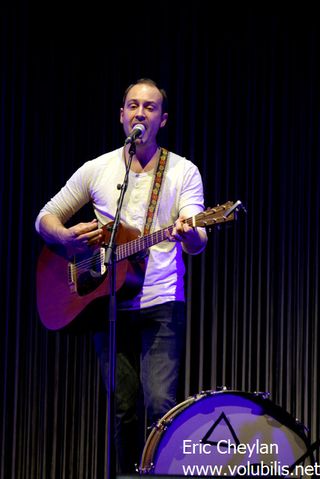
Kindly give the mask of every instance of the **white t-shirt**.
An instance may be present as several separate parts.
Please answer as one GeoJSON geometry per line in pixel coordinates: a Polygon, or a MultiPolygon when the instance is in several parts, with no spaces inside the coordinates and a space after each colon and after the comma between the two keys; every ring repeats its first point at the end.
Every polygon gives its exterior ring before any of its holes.
{"type": "MultiPolygon", "coordinates": [[[[116,212],[119,191],[116,186],[123,183],[125,172],[122,147],[83,164],[72,176],[65,185],[44,207],[40,212],[36,221],[36,228],[39,232],[39,223],[41,218],[48,213],[56,215],[64,223],[70,219],[78,210],[88,202],[92,202],[96,217],[101,225],[113,220],[116,212]]],[[[190,217],[203,211],[203,189],[201,177],[198,169],[192,162],[173,153],[169,152],[157,207],[155,212],[151,231],[163,229],[173,224],[180,214],[190,217]]],[[[137,309],[151,306],[174,300],[184,301],[184,283],[183,278],[185,271],[182,255],[182,248],[180,243],[165,241],[151,247],[147,261],[146,273],[143,287],[139,295],[129,302],[121,305],[127,309],[137,309]]],[[[139,173],[130,172],[128,186],[124,199],[121,215],[121,221],[139,229],[143,233],[146,214],[150,199],[151,189],[153,185],[154,171],[139,173]]]]}

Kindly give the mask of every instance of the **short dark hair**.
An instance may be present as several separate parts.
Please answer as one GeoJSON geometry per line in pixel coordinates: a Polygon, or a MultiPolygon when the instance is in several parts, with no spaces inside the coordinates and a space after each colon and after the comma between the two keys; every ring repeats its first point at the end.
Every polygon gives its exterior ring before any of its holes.
{"type": "Polygon", "coordinates": [[[123,105],[124,105],[129,91],[136,85],[141,84],[146,84],[154,87],[158,89],[162,96],[162,113],[167,112],[168,108],[168,102],[167,95],[166,91],[162,88],[159,87],[157,83],[153,80],[149,78],[141,78],[136,81],[128,86],[124,93],[123,98],[123,105]]]}

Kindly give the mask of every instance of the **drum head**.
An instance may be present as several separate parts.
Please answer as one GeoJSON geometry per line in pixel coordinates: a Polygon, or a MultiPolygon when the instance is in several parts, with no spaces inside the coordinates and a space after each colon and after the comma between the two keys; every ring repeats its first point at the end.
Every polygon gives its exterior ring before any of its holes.
{"type": "MultiPolygon", "coordinates": [[[[210,391],[188,399],[168,412],[153,429],[144,448],[140,469],[143,473],[205,476],[209,476],[264,475],[284,476],[291,472],[290,477],[301,477],[288,469],[307,453],[309,444],[303,428],[293,417],[260,394],[231,391],[214,392],[210,391]]],[[[313,458],[308,456],[303,465],[313,463],[313,458]]]]}

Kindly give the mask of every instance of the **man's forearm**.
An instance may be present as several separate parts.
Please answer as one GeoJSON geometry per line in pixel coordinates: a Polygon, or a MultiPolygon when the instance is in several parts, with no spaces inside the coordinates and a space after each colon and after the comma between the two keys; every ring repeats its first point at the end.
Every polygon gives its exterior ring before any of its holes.
{"type": "Polygon", "coordinates": [[[46,243],[52,244],[59,243],[64,243],[65,235],[67,230],[58,218],[54,215],[50,214],[47,214],[41,218],[39,225],[39,233],[46,243]]]}

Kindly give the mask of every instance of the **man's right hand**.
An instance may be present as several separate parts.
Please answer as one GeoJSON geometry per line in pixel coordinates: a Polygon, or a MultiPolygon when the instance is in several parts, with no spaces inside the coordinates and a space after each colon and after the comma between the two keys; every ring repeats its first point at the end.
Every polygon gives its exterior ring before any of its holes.
{"type": "Polygon", "coordinates": [[[96,218],[90,222],[84,223],[79,223],[76,225],[66,228],[55,215],[48,214],[42,217],[40,223],[40,234],[47,243],[56,244],[61,244],[66,248],[68,255],[72,255],[86,252],[94,246],[98,245],[101,241],[103,232],[101,228],[98,228],[98,222],[96,218]]]}
{"type": "Polygon", "coordinates": [[[102,238],[103,230],[98,228],[98,221],[95,219],[90,222],[86,223],[82,222],[69,228],[65,228],[62,242],[69,252],[73,254],[84,252],[88,250],[91,247],[99,244],[102,238]]]}

